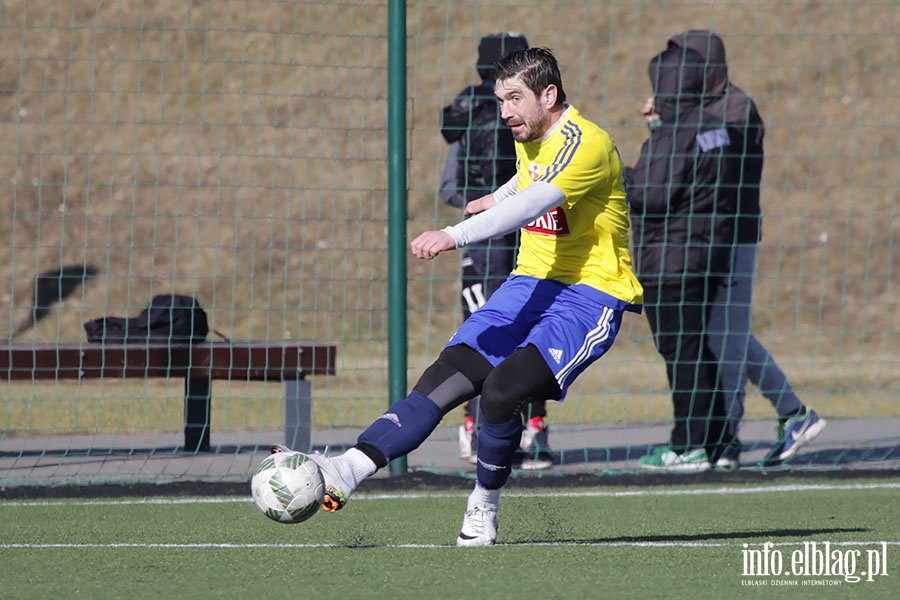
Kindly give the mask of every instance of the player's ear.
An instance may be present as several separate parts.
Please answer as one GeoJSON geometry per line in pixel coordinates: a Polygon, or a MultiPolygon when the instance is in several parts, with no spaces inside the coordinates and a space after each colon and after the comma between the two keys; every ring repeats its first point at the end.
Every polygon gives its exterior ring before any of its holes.
{"type": "Polygon", "coordinates": [[[558,93],[558,88],[553,84],[551,84],[545,88],[541,95],[541,100],[546,109],[550,109],[554,107],[557,103],[558,93]]]}

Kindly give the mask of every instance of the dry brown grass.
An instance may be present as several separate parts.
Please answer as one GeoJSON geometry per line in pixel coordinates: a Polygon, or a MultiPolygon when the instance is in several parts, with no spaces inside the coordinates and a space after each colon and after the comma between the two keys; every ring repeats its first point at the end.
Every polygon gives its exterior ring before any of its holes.
{"type": "MultiPolygon", "coordinates": [[[[154,294],[172,291],[196,295],[207,308],[216,328],[235,338],[286,338],[336,342],[341,346],[340,377],[321,385],[321,394],[352,406],[384,406],[387,351],[387,11],[386,2],[146,2],[118,0],[4,2],[0,43],[0,133],[3,137],[0,235],[7,241],[7,258],[0,266],[0,302],[11,328],[28,313],[33,275],[64,263],[92,262],[104,273],[37,327],[30,339],[83,339],[81,323],[104,314],[136,314],[154,294]]],[[[445,149],[438,132],[439,109],[474,78],[474,48],[483,33],[514,29],[557,51],[571,102],[614,134],[627,162],[634,160],[645,132],[636,111],[649,91],[645,65],[670,34],[689,28],[713,28],[726,40],[733,79],[756,98],[768,125],[764,202],[766,217],[755,310],[756,331],[808,395],[849,407],[860,393],[879,398],[897,390],[900,314],[897,309],[900,165],[898,2],[754,2],[670,3],[410,2],[407,10],[409,232],[455,221],[457,212],[438,203],[435,190],[445,149]]],[[[642,318],[630,319],[613,357],[586,375],[572,403],[560,408],[560,418],[613,420],[666,412],[661,373],[642,318]]],[[[432,262],[409,262],[410,379],[435,354],[459,318],[456,303],[457,259],[448,257],[432,262]]],[[[364,423],[372,411],[341,406],[317,414],[326,422],[364,423]]],[[[880,410],[897,415],[896,403],[882,403],[880,410]]],[[[50,391],[48,398],[59,403],[63,392],[50,391]]]]}

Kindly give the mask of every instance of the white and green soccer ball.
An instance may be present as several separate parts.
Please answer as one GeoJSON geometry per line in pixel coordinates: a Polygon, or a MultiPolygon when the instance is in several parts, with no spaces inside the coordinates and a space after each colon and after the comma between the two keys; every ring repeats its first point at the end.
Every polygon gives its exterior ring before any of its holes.
{"type": "Polygon", "coordinates": [[[265,516],[277,522],[288,524],[299,523],[310,518],[318,512],[324,496],[325,485],[323,477],[316,463],[308,456],[299,452],[290,451],[271,454],[261,462],[251,480],[252,497],[257,506],[265,516]]]}

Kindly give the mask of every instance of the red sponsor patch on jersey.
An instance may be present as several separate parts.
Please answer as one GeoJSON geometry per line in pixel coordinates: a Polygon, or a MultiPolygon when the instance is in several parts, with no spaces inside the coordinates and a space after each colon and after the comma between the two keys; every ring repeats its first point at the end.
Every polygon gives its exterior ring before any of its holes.
{"type": "Polygon", "coordinates": [[[570,231],[565,213],[561,206],[556,208],[528,224],[524,228],[525,230],[533,233],[542,235],[563,236],[569,235],[570,231]]]}

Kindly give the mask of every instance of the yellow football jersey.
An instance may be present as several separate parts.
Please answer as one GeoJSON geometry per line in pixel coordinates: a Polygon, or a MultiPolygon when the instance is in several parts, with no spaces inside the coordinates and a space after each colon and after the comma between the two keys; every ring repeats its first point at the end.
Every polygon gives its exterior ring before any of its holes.
{"type": "Polygon", "coordinates": [[[518,190],[523,190],[535,181],[551,183],[562,191],[566,199],[562,205],[525,226],[522,230],[516,268],[512,273],[557,280],[567,284],[584,284],[630,304],[642,304],[643,290],[632,270],[628,239],[629,224],[622,161],[614,142],[607,132],[581,116],[571,105],[549,132],[539,141],[516,144],[518,190]]]}

